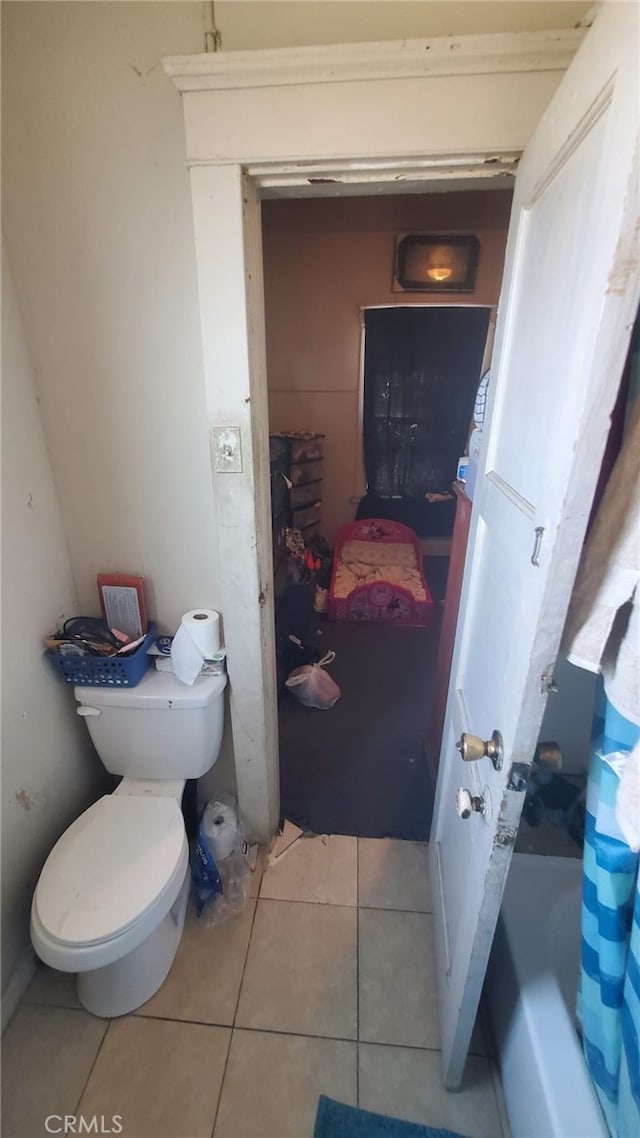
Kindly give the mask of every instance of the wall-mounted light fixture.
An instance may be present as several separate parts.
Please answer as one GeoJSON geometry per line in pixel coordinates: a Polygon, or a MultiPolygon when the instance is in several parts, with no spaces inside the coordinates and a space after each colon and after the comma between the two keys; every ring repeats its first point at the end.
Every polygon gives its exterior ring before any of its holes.
{"type": "Polygon", "coordinates": [[[471,292],[474,288],[479,254],[479,241],[475,236],[445,235],[407,235],[398,242],[396,256],[395,278],[398,286],[405,291],[471,292]]]}

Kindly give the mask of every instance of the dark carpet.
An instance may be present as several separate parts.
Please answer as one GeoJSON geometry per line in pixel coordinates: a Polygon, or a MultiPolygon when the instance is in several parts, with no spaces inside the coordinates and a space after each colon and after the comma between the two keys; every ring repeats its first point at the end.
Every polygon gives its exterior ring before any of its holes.
{"type": "MultiPolygon", "coordinates": [[[[427,840],[431,821],[434,790],[424,738],[429,716],[437,653],[438,623],[429,629],[317,620],[312,640],[322,653],[333,648],[337,657],[327,670],[341,687],[341,699],[326,712],[303,707],[285,689],[281,695],[279,713],[281,796],[282,815],[306,831],[366,837],[390,837],[409,840],[427,840]]],[[[435,599],[440,599],[441,588],[432,590],[435,599]]]]}
{"type": "Polygon", "coordinates": [[[429,1127],[384,1116],[339,1103],[324,1096],[320,1096],[314,1131],[314,1138],[463,1138],[459,1135],[447,1130],[429,1127]]]}

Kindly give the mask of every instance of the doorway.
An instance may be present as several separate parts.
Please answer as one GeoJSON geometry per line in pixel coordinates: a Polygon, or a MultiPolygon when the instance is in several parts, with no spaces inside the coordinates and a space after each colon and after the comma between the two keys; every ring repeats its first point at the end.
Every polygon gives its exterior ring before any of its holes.
{"type": "MultiPolygon", "coordinates": [[[[281,534],[283,473],[293,481],[292,508],[309,489],[314,506],[306,536],[315,557],[317,532],[334,548],[341,532],[358,518],[394,519],[409,525],[419,540],[439,534],[444,554],[451,535],[456,501],[451,489],[470,429],[474,399],[483,368],[490,316],[498,299],[512,191],[476,188],[457,192],[302,200],[265,200],[262,205],[269,427],[271,433],[306,432],[318,441],[296,442],[294,467],[281,472],[275,457],[282,440],[271,437],[273,535],[281,534]],[[394,256],[399,235],[407,230],[473,233],[481,242],[475,291],[467,295],[398,291],[394,277],[394,256]],[[375,469],[375,455],[365,456],[366,424],[383,440],[384,461],[375,469]],[[316,447],[309,462],[299,465],[310,446],[316,447]]],[[[292,554],[289,574],[279,535],[274,537],[276,636],[279,655],[279,743],[282,814],[302,829],[360,836],[426,840],[429,832],[433,760],[425,740],[433,695],[442,602],[445,594],[449,558],[421,541],[419,560],[435,605],[430,628],[329,620],[313,614],[313,575],[292,554]],[[337,653],[328,670],[341,687],[341,699],[324,712],[299,706],[283,687],[287,671],[328,651],[337,653]],[[300,657],[287,641],[290,632],[306,644],[300,657]]],[[[300,509],[290,509],[289,524],[302,528],[300,509]]],[[[330,583],[323,564],[320,585],[330,583]]]]}
{"type": "Polygon", "coordinates": [[[327,68],[327,48],[216,55],[165,59],[164,67],[184,97],[187,160],[190,170],[202,328],[205,394],[213,444],[212,473],[219,580],[231,679],[230,706],[239,801],[250,837],[265,841],[275,830],[279,813],[275,669],[273,665],[273,612],[270,585],[271,538],[260,221],[260,197],[335,194],[336,190],[377,194],[387,190],[486,186],[514,173],[521,153],[585,34],[583,29],[552,33],[457,38],[455,53],[447,40],[343,46],[327,68]],[[219,424],[234,426],[238,443],[232,464],[216,451],[219,424]]]}

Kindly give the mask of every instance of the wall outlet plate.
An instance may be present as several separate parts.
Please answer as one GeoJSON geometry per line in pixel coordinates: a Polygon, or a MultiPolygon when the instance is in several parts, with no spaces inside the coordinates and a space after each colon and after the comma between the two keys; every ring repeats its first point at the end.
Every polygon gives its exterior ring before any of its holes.
{"type": "Polygon", "coordinates": [[[212,453],[214,468],[217,473],[242,473],[241,435],[239,427],[231,426],[213,427],[212,432],[212,453]]]}

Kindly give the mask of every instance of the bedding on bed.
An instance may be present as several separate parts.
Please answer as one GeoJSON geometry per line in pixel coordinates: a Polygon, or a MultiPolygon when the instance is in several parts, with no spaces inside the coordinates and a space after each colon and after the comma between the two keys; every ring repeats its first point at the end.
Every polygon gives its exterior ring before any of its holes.
{"type": "Polygon", "coordinates": [[[423,573],[421,551],[414,531],[399,523],[385,519],[362,519],[342,528],[336,538],[333,571],[327,609],[329,620],[387,622],[416,627],[428,627],[433,619],[435,608],[423,573]]]}
{"type": "Polygon", "coordinates": [[[395,542],[376,543],[369,541],[347,540],[342,547],[336,569],[333,590],[334,597],[345,598],[357,587],[382,581],[408,590],[417,601],[428,601],[428,597],[417,564],[414,544],[395,542]]]}

